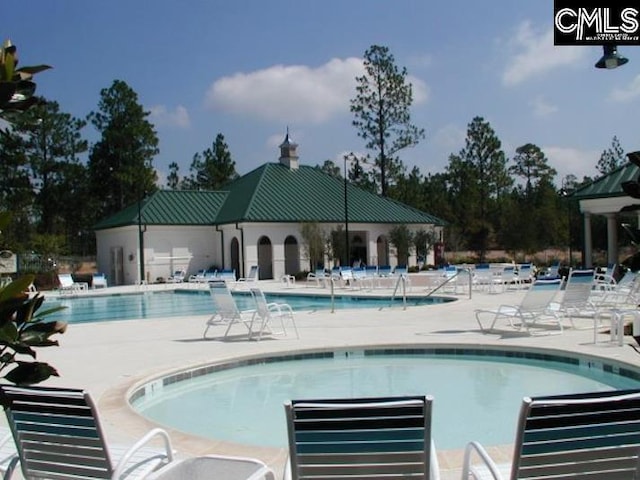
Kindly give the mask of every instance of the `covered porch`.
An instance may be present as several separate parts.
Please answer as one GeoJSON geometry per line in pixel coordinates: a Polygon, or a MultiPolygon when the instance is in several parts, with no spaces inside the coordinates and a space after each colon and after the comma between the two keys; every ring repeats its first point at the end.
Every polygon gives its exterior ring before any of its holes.
{"type": "MultiPolygon", "coordinates": [[[[632,196],[626,192],[634,193],[628,186],[637,183],[640,167],[635,164],[630,162],[606,175],[585,186],[580,188],[573,193],[573,197],[577,200],[582,217],[583,227],[583,246],[584,266],[588,268],[593,267],[593,239],[592,218],[596,215],[606,216],[607,236],[607,264],[613,264],[619,263],[619,226],[621,222],[621,213],[630,211],[634,220],[630,226],[634,229],[640,229],[640,199],[632,196]]],[[[627,154],[630,158],[639,152],[627,154]]]]}

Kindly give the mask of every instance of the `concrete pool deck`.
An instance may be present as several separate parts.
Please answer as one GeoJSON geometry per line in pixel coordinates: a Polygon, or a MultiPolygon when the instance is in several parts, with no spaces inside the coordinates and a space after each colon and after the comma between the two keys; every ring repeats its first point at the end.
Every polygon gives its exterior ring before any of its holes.
{"type": "MultiPolygon", "coordinates": [[[[500,333],[482,334],[473,314],[475,309],[492,309],[501,304],[519,304],[525,289],[495,293],[455,294],[456,302],[430,305],[373,309],[357,309],[329,311],[297,312],[295,317],[301,339],[273,337],[257,342],[239,338],[227,341],[202,339],[202,335],[208,315],[70,325],[66,333],[58,338],[61,346],[38,349],[38,360],[50,362],[60,372],[60,377],[52,379],[45,384],[88,389],[97,401],[103,425],[110,441],[116,443],[132,442],[154,425],[133,412],[126,402],[126,393],[144,380],[187,368],[243,357],[288,353],[296,351],[378,346],[498,346],[531,350],[540,349],[613,359],[640,367],[640,356],[634,347],[633,337],[625,337],[623,346],[609,342],[608,334],[598,334],[599,343],[593,344],[592,319],[577,320],[585,329],[566,328],[562,335],[543,335],[529,336],[504,328],[500,333]]],[[[195,437],[168,429],[180,458],[215,453],[255,457],[265,461],[280,476],[287,457],[285,449],[249,446],[195,437]]],[[[439,451],[438,455],[443,479],[460,478],[461,451],[439,451]]],[[[327,293],[326,289],[306,286],[304,281],[291,286],[275,281],[260,281],[259,285],[265,292],[306,293],[327,293]]],[[[496,461],[507,461],[511,453],[509,446],[489,448],[496,461]]],[[[388,294],[390,290],[365,291],[337,288],[335,294],[388,294]]],[[[120,293],[135,290],[136,287],[112,287],[88,293],[120,293]]],[[[189,284],[171,286],[148,286],[147,289],[188,288],[189,284]]],[[[425,294],[425,288],[414,285],[410,294],[425,294]]],[[[434,415],[437,415],[438,398],[434,399],[434,415]]],[[[424,393],[429,394],[429,385],[424,385],[424,393]]],[[[205,411],[193,414],[207,415],[205,411]]],[[[220,336],[225,329],[219,327],[220,336]]],[[[52,297],[57,294],[44,292],[52,297]]],[[[236,326],[239,334],[242,327],[236,326]]]]}

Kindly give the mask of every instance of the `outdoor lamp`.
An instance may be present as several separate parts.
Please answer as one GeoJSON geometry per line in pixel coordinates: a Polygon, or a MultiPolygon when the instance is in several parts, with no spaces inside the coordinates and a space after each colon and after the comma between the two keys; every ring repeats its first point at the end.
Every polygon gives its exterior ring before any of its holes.
{"type": "Polygon", "coordinates": [[[623,65],[627,63],[628,59],[618,54],[616,45],[603,45],[603,51],[604,53],[600,60],[595,64],[595,68],[600,68],[613,69],[623,65]]]}

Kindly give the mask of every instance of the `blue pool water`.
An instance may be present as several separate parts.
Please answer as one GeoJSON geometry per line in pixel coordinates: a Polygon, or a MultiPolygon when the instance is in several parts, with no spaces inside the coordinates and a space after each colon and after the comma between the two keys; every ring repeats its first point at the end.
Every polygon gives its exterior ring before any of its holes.
{"type": "MultiPolygon", "coordinates": [[[[170,317],[211,314],[213,306],[209,291],[196,291],[177,290],[162,292],[149,292],[134,294],[83,296],[46,300],[45,307],[61,305],[67,308],[46,317],[51,320],[61,320],[70,323],[85,323],[89,322],[170,317]]],[[[266,294],[267,301],[275,301],[287,303],[296,311],[322,310],[331,309],[331,298],[315,295],[300,295],[266,294]]],[[[378,298],[343,296],[335,296],[335,308],[389,308],[390,302],[388,298],[378,298]]],[[[248,292],[235,292],[234,296],[240,309],[255,309],[253,300],[248,292]]],[[[443,297],[424,297],[407,299],[407,305],[420,305],[450,301],[451,299],[443,297]]],[[[397,307],[402,305],[402,299],[396,299],[394,303],[397,307]]]]}
{"type": "Polygon", "coordinates": [[[156,422],[188,433],[210,438],[263,446],[287,447],[284,401],[291,399],[301,399],[426,394],[434,395],[433,420],[433,435],[438,449],[462,449],[469,440],[477,440],[486,445],[502,445],[513,443],[518,412],[523,397],[640,387],[639,374],[632,378],[611,373],[608,368],[597,362],[523,353],[518,357],[512,353],[498,352],[478,354],[478,350],[448,350],[425,349],[425,352],[401,353],[391,350],[365,355],[364,351],[337,352],[326,358],[305,358],[300,360],[278,359],[202,374],[194,373],[190,379],[184,380],[185,375],[155,381],[133,394],[132,401],[134,408],[144,416],[156,422]]]}

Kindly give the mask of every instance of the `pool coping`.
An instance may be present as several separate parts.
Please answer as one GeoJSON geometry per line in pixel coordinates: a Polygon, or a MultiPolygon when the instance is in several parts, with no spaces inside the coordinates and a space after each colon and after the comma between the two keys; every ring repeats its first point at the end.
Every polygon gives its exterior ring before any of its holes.
{"type": "MultiPolygon", "coordinates": [[[[115,396],[114,401],[125,407],[123,413],[127,418],[128,427],[138,426],[141,432],[159,425],[136,411],[130,400],[150,383],[169,378],[169,382],[180,381],[201,376],[211,372],[269,361],[278,361],[303,358],[322,358],[337,353],[369,351],[397,353],[401,352],[432,353],[447,355],[462,352],[478,355],[504,356],[506,358],[527,358],[541,360],[566,361],[574,364],[583,362],[606,371],[618,369],[624,371],[626,376],[640,381],[640,367],[628,362],[594,354],[579,353],[551,347],[519,346],[496,345],[491,343],[470,345],[465,343],[445,342],[440,343],[428,342],[409,344],[358,344],[337,348],[300,348],[277,352],[232,356],[208,362],[200,362],[177,368],[171,368],[138,378],[133,379],[110,393],[115,396]]],[[[256,457],[268,464],[282,469],[288,455],[287,448],[242,444],[225,440],[202,437],[163,426],[180,445],[188,445],[191,452],[201,450],[201,455],[214,449],[217,453],[256,457]]],[[[460,468],[463,450],[438,450],[441,466],[445,471],[460,468]]],[[[498,459],[509,459],[512,453],[512,444],[489,446],[488,450],[498,459]]],[[[430,394],[427,388],[424,394],[430,394]]]]}

